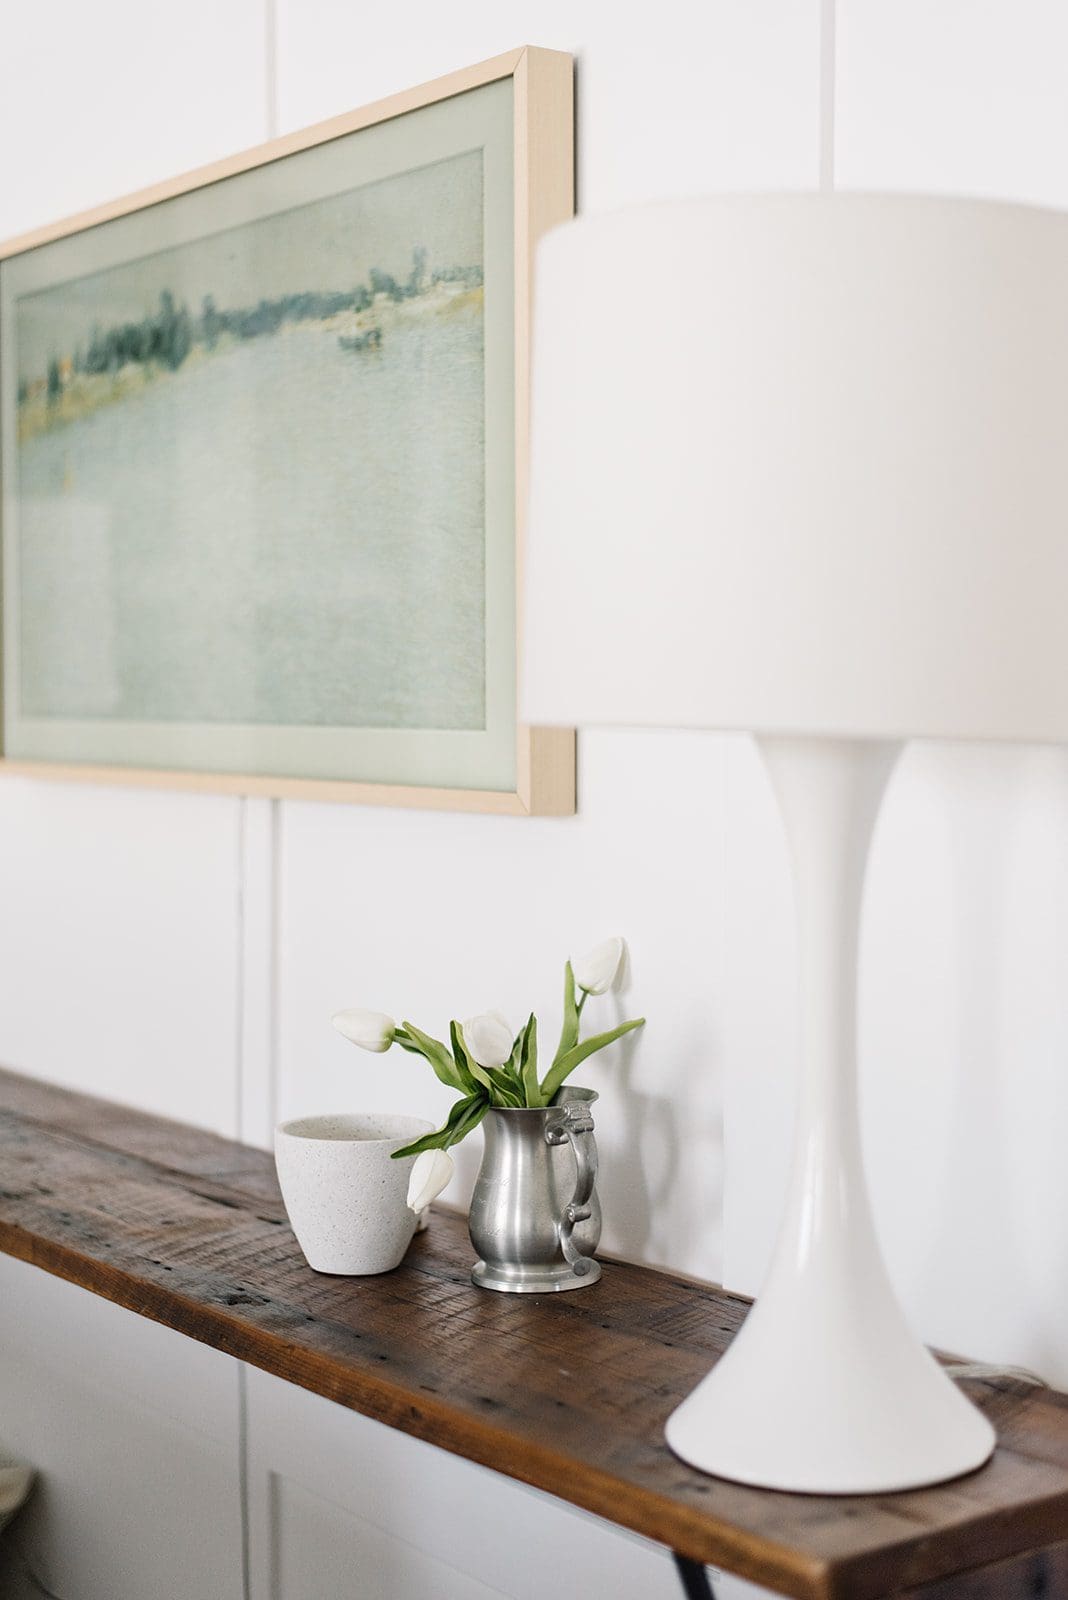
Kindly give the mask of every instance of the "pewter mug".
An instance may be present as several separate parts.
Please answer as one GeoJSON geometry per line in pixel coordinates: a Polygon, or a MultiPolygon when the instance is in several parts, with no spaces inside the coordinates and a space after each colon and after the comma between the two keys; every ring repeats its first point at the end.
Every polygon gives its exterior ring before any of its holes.
{"type": "Polygon", "coordinates": [[[472,1271],[473,1282],[482,1287],[511,1293],[546,1293],[580,1288],[598,1281],[602,1271],[593,1257],[601,1232],[601,1213],[595,1190],[597,1159],[591,1108],[597,1092],[564,1085],[555,1104],[543,1109],[492,1108],[484,1118],[485,1152],[470,1207],[469,1230],[480,1259],[472,1271]]]}

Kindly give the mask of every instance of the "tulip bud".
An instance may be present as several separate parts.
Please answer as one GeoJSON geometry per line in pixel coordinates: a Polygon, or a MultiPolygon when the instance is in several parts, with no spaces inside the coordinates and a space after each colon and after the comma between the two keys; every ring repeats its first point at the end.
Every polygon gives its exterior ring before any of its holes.
{"type": "Polygon", "coordinates": [[[500,1012],[487,1012],[468,1019],[462,1025],[463,1037],[471,1057],[480,1066],[486,1068],[498,1068],[508,1061],[512,1054],[514,1038],[510,1025],[500,1012]]]}
{"type": "Polygon", "coordinates": [[[394,1042],[396,1026],[393,1018],[383,1013],[357,1008],[337,1012],[332,1018],[333,1025],[346,1039],[364,1049],[376,1053],[386,1052],[394,1042]]]}
{"type": "Polygon", "coordinates": [[[453,1175],[454,1164],[452,1157],[444,1150],[435,1148],[421,1152],[415,1159],[411,1171],[407,1199],[408,1208],[418,1214],[428,1207],[447,1185],[453,1175]]]}
{"type": "Polygon", "coordinates": [[[572,969],[576,983],[580,989],[591,995],[602,995],[614,987],[620,975],[626,948],[624,940],[618,936],[606,940],[594,947],[583,956],[572,961],[572,969]]]}

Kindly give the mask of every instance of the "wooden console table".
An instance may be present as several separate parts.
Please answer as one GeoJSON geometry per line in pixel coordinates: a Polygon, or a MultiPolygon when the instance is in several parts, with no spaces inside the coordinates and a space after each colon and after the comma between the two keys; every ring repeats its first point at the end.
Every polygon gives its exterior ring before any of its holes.
{"type": "Polygon", "coordinates": [[[704,1564],[720,1567],[799,1600],[876,1600],[889,1595],[928,1600],[1060,1600],[1068,1595],[1068,1395],[1001,1381],[970,1386],[1000,1432],[995,1459],[978,1473],[937,1489],[868,1498],[819,1498],[754,1490],[703,1476],[672,1457],[663,1440],[664,1419],[727,1345],[747,1312],[745,1300],[654,1271],[609,1260],[600,1285],[579,1293],[544,1298],[497,1296],[470,1285],[471,1249],[462,1219],[439,1212],[396,1272],[372,1279],[323,1278],[307,1268],[285,1219],[269,1154],[197,1130],[0,1071],[0,1250],[367,1416],[545,1490],[672,1549],[688,1596],[709,1594],[704,1564]]]}

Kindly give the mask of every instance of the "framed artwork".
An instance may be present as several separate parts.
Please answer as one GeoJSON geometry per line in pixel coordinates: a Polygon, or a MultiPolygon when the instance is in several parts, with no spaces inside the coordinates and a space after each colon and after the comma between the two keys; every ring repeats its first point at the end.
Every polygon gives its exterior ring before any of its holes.
{"type": "Polygon", "coordinates": [[[574,810],[574,734],[519,725],[516,698],[528,410],[531,256],[539,233],[572,213],[572,62],[569,56],[527,47],[0,246],[0,488],[2,492],[3,772],[522,814],[562,814],[574,810]]]}

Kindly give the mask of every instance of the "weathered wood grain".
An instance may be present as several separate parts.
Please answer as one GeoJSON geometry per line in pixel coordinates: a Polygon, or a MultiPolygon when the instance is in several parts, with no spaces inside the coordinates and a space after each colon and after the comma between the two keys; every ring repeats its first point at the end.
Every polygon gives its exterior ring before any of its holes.
{"type": "Polygon", "coordinates": [[[1068,1543],[1054,1548],[1001,1562],[972,1574],[967,1574],[909,1591],[900,1600],[1068,1600],[1068,1543]]]}
{"type": "MultiPolygon", "coordinates": [[[[954,1484],[915,1493],[851,1499],[796,1496],[753,1490],[702,1475],[673,1458],[663,1441],[664,1419],[725,1348],[748,1308],[740,1298],[643,1268],[608,1261],[601,1284],[577,1294],[542,1298],[493,1295],[470,1285],[471,1248],[462,1219],[438,1212],[399,1270],[370,1280],[323,1277],[307,1268],[286,1221],[269,1155],[204,1133],[0,1071],[0,1249],[343,1405],[553,1493],[702,1561],[722,1567],[801,1600],[868,1600],[906,1594],[1011,1557],[1027,1557],[1068,1537],[1068,1397],[1007,1382],[971,1386],[1000,1431],[1000,1446],[989,1466],[954,1484]]],[[[1061,1593],[1052,1558],[1014,1571],[1031,1588],[934,1588],[931,1599],[1061,1593]]]]}

